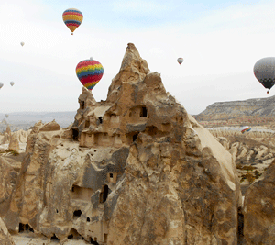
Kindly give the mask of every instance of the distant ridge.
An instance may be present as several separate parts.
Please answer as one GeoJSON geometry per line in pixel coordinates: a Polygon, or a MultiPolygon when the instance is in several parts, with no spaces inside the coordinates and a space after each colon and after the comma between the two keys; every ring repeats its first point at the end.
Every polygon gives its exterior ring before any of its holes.
{"type": "Polygon", "coordinates": [[[37,122],[40,120],[44,123],[52,121],[54,119],[62,128],[66,128],[67,127],[74,121],[74,117],[76,113],[76,111],[65,111],[60,112],[22,112],[4,113],[0,113],[0,131],[6,130],[5,129],[8,123],[12,130],[19,129],[21,128],[26,130],[27,129],[31,127],[37,122]],[[8,117],[4,117],[7,113],[8,117]]]}
{"type": "Polygon", "coordinates": [[[213,119],[225,119],[248,116],[249,117],[275,117],[275,95],[265,98],[258,98],[250,99],[242,101],[218,102],[215,103],[206,107],[204,111],[195,117],[199,120],[206,120],[210,118],[213,119]]]}

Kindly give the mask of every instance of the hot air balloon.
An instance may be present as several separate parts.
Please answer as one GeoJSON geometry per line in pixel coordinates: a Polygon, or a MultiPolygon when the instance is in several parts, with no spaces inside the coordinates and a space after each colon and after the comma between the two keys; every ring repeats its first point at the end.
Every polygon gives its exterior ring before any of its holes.
{"type": "Polygon", "coordinates": [[[183,61],[183,58],[178,58],[177,60],[179,63],[180,65],[183,61]]]}
{"type": "Polygon", "coordinates": [[[99,61],[90,60],[87,60],[79,62],[76,68],[76,73],[78,77],[81,82],[87,89],[92,90],[96,84],[100,81],[103,76],[104,72],[104,69],[102,65],[99,61]]]}
{"type": "Polygon", "coordinates": [[[71,31],[71,35],[73,35],[74,30],[80,26],[82,22],[83,16],[82,17],[82,12],[79,10],[74,8],[70,8],[66,10],[65,10],[62,15],[63,20],[65,24],[71,31]]]}
{"type": "Polygon", "coordinates": [[[14,82],[10,82],[10,83],[12,87],[15,83],[14,82]]]}
{"type": "MultiPolygon", "coordinates": [[[[275,57],[269,57],[261,59],[255,63],[254,68],[254,73],[259,82],[266,88],[270,90],[275,83],[275,57]]],[[[269,94],[269,91],[266,93],[269,94]]]]}
{"type": "Polygon", "coordinates": [[[6,119],[9,115],[7,114],[5,114],[6,119]]]}
{"type": "Polygon", "coordinates": [[[0,83],[0,90],[4,85],[4,83],[0,83]]]}
{"type": "Polygon", "coordinates": [[[241,132],[244,134],[246,132],[250,131],[252,129],[250,127],[246,126],[242,128],[241,132]]]}
{"type": "Polygon", "coordinates": [[[25,42],[20,42],[21,46],[23,47],[25,44],[25,42]]]}

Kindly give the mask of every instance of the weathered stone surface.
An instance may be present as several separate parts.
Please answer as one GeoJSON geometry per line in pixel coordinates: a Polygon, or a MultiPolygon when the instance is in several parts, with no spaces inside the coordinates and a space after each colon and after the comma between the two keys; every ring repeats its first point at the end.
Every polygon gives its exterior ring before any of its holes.
{"type": "Polygon", "coordinates": [[[28,136],[26,156],[23,161],[17,182],[12,194],[9,207],[5,214],[6,225],[11,231],[33,230],[38,234],[59,239],[63,244],[68,238],[79,239],[83,238],[87,241],[105,245],[134,244],[172,244],[176,245],[187,244],[224,244],[233,245],[237,244],[237,211],[242,201],[240,189],[233,156],[218,142],[210,132],[197,123],[176,100],[173,96],[166,92],[159,73],[149,73],[147,62],[141,58],[134,44],[128,44],[120,70],[110,85],[106,101],[96,102],[91,92],[84,88],[79,98],[80,107],[76,113],[75,120],[71,127],[64,130],[37,122],[28,136]]]}
{"type": "Polygon", "coordinates": [[[265,173],[259,181],[253,184],[248,188],[245,200],[244,209],[244,234],[247,241],[247,245],[257,244],[261,244],[270,245],[275,244],[275,162],[274,160],[265,173]]]}
{"type": "Polygon", "coordinates": [[[12,132],[10,139],[8,147],[8,150],[13,150],[19,152],[19,139],[17,134],[13,133],[12,132]]]}
{"type": "Polygon", "coordinates": [[[42,131],[49,131],[60,130],[60,125],[54,120],[52,121],[48,123],[47,123],[40,128],[39,130],[42,131]]]}
{"type": "Polygon", "coordinates": [[[1,217],[0,219],[0,244],[3,245],[15,245],[14,241],[8,231],[6,227],[4,222],[3,221],[1,217]]]}

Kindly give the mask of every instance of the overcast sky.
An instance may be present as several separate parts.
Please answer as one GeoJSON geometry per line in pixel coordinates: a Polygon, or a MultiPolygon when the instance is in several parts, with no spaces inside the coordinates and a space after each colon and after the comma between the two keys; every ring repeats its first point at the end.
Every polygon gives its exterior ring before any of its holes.
{"type": "MultiPolygon", "coordinates": [[[[177,98],[190,114],[195,115],[203,111],[207,105],[217,102],[267,97],[266,90],[254,77],[253,68],[256,61],[264,57],[275,56],[275,1],[234,0],[230,1],[216,0],[201,1],[197,0],[127,0],[102,0],[98,1],[84,0],[0,0],[0,81],[6,85],[0,90],[0,112],[4,113],[28,111],[73,111],[78,109],[78,99],[82,86],[75,73],[75,68],[78,62],[92,57],[103,64],[105,72],[103,78],[94,88],[93,93],[96,101],[105,100],[109,85],[119,70],[128,42],[135,44],[142,58],[148,61],[150,72],[160,72],[165,89],[177,98]],[[83,17],[82,25],[71,36],[70,31],[63,22],[62,14],[65,9],[74,7],[82,11],[83,17]],[[185,59],[181,66],[177,62],[178,57],[185,59]],[[25,41],[25,46],[21,48],[20,41],[25,41]],[[15,82],[15,86],[9,86],[11,81],[15,82]]],[[[274,95],[275,91],[271,91],[269,96],[274,95]]]]}

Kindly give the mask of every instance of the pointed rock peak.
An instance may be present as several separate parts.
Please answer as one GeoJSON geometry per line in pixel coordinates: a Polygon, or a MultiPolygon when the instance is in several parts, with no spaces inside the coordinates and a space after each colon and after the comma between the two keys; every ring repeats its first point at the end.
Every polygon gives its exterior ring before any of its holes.
{"type": "Polygon", "coordinates": [[[126,52],[122,62],[120,70],[113,80],[111,85],[110,85],[107,97],[107,102],[114,102],[117,98],[120,89],[122,84],[136,84],[140,82],[143,82],[145,78],[149,72],[148,65],[147,61],[141,58],[137,49],[133,43],[128,43],[126,48],[126,52]]]}
{"type": "Polygon", "coordinates": [[[137,49],[133,43],[128,43],[126,49],[126,53],[123,60],[121,65],[120,72],[123,71],[136,71],[141,72],[146,74],[149,72],[148,65],[147,61],[146,61],[141,58],[137,49]]]}
{"type": "Polygon", "coordinates": [[[78,101],[79,99],[80,109],[83,109],[87,107],[87,106],[91,106],[95,104],[96,104],[96,102],[93,96],[92,91],[89,90],[83,86],[82,89],[82,94],[79,96],[78,101]]]}

